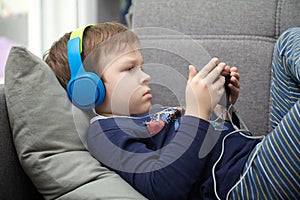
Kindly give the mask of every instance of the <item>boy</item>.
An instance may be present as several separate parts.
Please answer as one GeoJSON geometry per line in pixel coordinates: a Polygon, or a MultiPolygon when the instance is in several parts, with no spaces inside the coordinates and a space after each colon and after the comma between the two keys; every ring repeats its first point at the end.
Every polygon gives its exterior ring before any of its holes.
{"type": "MultiPolygon", "coordinates": [[[[239,131],[235,131],[231,123],[225,122],[222,133],[211,129],[208,122],[210,114],[220,100],[224,90],[225,77],[220,76],[223,70],[230,74],[230,102],[234,105],[239,93],[239,74],[236,67],[231,68],[214,57],[199,73],[193,66],[189,66],[189,77],[186,89],[186,107],[185,112],[179,107],[166,108],[156,111],[151,111],[151,89],[147,86],[150,78],[142,69],[143,60],[139,50],[138,38],[129,30],[121,25],[113,23],[106,23],[85,28],[81,57],[85,60],[89,55],[92,64],[87,61],[84,65],[87,71],[93,71],[101,78],[105,87],[105,95],[104,100],[95,106],[95,110],[99,115],[92,120],[88,133],[88,148],[92,155],[109,168],[114,170],[140,192],[150,199],[210,199],[227,197],[237,184],[245,163],[250,164],[261,146],[266,142],[242,136],[239,131]],[[217,138],[216,143],[207,148],[208,142],[213,137],[217,138]],[[257,151],[252,151],[256,147],[257,151]]],[[[71,34],[66,34],[63,38],[54,44],[51,48],[45,60],[53,70],[64,87],[68,87],[70,76],[67,53],[67,43],[71,34]]],[[[278,195],[275,191],[270,196],[278,195]]],[[[298,194],[292,191],[290,195],[298,194]]],[[[277,134],[274,130],[271,135],[277,134]]],[[[299,177],[296,182],[299,186],[299,177]]]]}

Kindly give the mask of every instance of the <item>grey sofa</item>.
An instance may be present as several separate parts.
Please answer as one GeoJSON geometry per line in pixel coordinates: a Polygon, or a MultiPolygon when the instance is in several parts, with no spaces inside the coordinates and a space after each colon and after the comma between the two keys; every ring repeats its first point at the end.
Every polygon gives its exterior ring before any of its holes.
{"type": "Polygon", "coordinates": [[[184,93],[185,85],[176,83],[171,77],[187,77],[187,66],[191,63],[199,67],[203,66],[210,57],[217,57],[223,62],[231,66],[237,66],[241,75],[241,90],[239,99],[236,105],[236,109],[251,132],[257,135],[265,134],[270,131],[268,119],[269,113],[269,94],[272,58],[274,45],[279,35],[290,27],[300,26],[300,17],[299,13],[300,5],[300,0],[253,0],[249,1],[241,0],[217,0],[201,1],[197,0],[181,1],[162,1],[158,0],[148,1],[136,0],[133,18],[133,28],[139,32],[141,40],[145,44],[144,63],[159,63],[160,67],[150,66],[153,82],[154,94],[158,98],[153,101],[160,104],[184,104],[184,93]],[[171,94],[174,98],[168,98],[171,94]],[[176,84],[176,88],[171,87],[176,84]]]}
{"type": "Polygon", "coordinates": [[[43,199],[41,195],[34,186],[29,178],[25,173],[20,165],[14,145],[11,132],[6,105],[5,95],[4,90],[4,85],[0,84],[0,89],[0,149],[0,199],[7,200],[18,200],[25,199],[23,200],[33,199],[31,200],[43,199]]]}
{"type": "MultiPolygon", "coordinates": [[[[171,84],[178,84],[172,78],[163,73],[158,73],[162,76],[157,75],[156,71],[162,72],[170,66],[186,78],[187,72],[185,67],[190,63],[198,65],[197,56],[189,56],[189,46],[183,46],[186,44],[182,38],[188,38],[201,45],[209,55],[218,57],[229,65],[236,65],[240,68],[242,89],[237,108],[249,129],[256,134],[266,134],[268,130],[268,118],[270,75],[270,68],[274,44],[279,35],[285,30],[290,27],[300,26],[300,19],[299,15],[300,5],[300,0],[255,0],[251,1],[237,0],[191,0],[187,1],[173,0],[139,0],[134,3],[133,28],[136,29],[146,47],[143,52],[145,63],[159,63],[161,68],[153,69],[148,69],[153,79],[152,87],[158,92],[153,94],[159,98],[154,98],[154,103],[163,105],[184,104],[181,96],[176,92],[183,88],[172,89],[171,84]],[[145,27],[159,27],[168,28],[168,32],[164,30],[159,34],[146,31],[145,27]],[[173,44],[178,45],[182,44],[183,47],[177,46],[178,52],[169,51],[173,44]],[[166,44],[161,48],[155,48],[157,44],[166,44]],[[176,34],[169,34],[175,31],[181,33],[180,37],[176,34]],[[174,43],[181,39],[182,43],[174,43]],[[166,80],[162,82],[157,80],[166,80]]],[[[5,99],[4,86],[0,84],[0,199],[6,200],[15,199],[42,199],[42,197],[23,170],[18,160],[12,137],[5,99]]]]}

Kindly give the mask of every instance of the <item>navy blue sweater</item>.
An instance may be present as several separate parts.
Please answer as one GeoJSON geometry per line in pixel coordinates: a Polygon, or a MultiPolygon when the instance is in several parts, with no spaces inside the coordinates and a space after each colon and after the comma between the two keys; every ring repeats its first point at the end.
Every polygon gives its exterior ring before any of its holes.
{"type": "MultiPolygon", "coordinates": [[[[182,200],[187,199],[216,199],[214,191],[214,185],[212,173],[212,168],[216,161],[220,156],[223,137],[234,130],[230,123],[225,122],[226,131],[217,131],[211,126],[209,122],[190,116],[182,116],[175,120],[168,121],[160,132],[156,134],[150,134],[145,124],[152,120],[149,115],[137,117],[125,117],[103,118],[94,121],[89,127],[87,140],[90,153],[100,162],[109,168],[115,171],[138,191],[147,198],[155,200],[162,199],[182,200]]],[[[217,194],[224,200],[228,192],[238,179],[248,156],[259,140],[248,139],[242,136],[238,133],[234,133],[227,138],[225,142],[225,150],[222,158],[215,169],[217,194]]]]}

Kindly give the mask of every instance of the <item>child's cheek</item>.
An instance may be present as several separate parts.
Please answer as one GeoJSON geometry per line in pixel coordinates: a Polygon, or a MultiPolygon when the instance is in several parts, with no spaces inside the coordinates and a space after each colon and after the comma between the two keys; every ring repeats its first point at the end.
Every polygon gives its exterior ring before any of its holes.
{"type": "Polygon", "coordinates": [[[117,81],[114,87],[111,95],[113,100],[117,100],[114,102],[118,102],[124,105],[125,103],[128,108],[131,100],[132,96],[136,96],[134,94],[138,87],[138,86],[135,81],[133,81],[125,77],[124,76],[121,80],[117,81]]]}

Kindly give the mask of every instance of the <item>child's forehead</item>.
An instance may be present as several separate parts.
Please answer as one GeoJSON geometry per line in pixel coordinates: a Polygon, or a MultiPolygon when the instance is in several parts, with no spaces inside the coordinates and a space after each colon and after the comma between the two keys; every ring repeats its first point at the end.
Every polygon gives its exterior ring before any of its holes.
{"type": "Polygon", "coordinates": [[[92,72],[93,71],[97,73],[97,74],[101,74],[113,63],[117,61],[122,62],[134,62],[134,60],[138,60],[136,64],[141,64],[140,60],[142,60],[139,43],[124,41],[126,40],[117,40],[118,38],[117,39],[113,39],[97,45],[85,59],[86,66],[90,66],[92,72]]]}
{"type": "Polygon", "coordinates": [[[144,63],[140,50],[141,49],[135,49],[135,50],[119,52],[119,53],[112,55],[108,56],[111,58],[109,58],[104,66],[103,72],[104,71],[108,68],[115,67],[121,68],[128,65],[143,65],[144,63]]]}
{"type": "Polygon", "coordinates": [[[124,57],[128,57],[129,60],[131,57],[131,59],[136,57],[140,57],[141,53],[140,54],[140,49],[134,49],[130,51],[124,51],[123,54],[124,57]]]}
{"type": "Polygon", "coordinates": [[[114,60],[116,61],[127,62],[141,62],[143,61],[142,56],[140,50],[141,49],[133,49],[135,50],[121,52],[120,54],[116,56],[114,60]]]}
{"type": "Polygon", "coordinates": [[[111,43],[111,41],[107,41],[98,45],[97,44],[96,51],[97,51],[103,55],[107,56],[110,55],[114,55],[117,57],[119,57],[126,54],[132,54],[132,55],[140,51],[140,45],[137,43],[132,43],[124,41],[114,41],[114,39],[111,43]]]}

